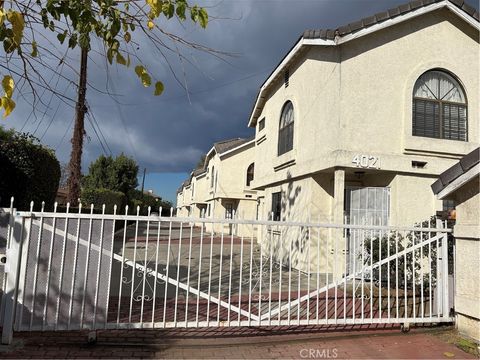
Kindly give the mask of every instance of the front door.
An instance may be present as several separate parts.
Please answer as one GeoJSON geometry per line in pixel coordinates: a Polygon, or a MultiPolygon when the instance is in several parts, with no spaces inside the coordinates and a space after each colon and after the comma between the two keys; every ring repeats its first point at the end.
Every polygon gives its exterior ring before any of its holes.
{"type": "MultiPolygon", "coordinates": [[[[346,187],[345,192],[345,224],[385,226],[389,225],[390,205],[390,187],[346,187]]],[[[368,233],[368,236],[379,236],[371,231],[357,230],[348,230],[346,242],[348,255],[347,273],[351,273],[355,269],[357,272],[362,266],[360,259],[361,257],[362,244],[366,238],[365,234],[368,233]]]]}

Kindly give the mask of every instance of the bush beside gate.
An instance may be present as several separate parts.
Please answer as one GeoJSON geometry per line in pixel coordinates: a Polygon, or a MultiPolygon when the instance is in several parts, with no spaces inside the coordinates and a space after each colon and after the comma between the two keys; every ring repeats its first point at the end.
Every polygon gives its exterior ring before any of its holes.
{"type": "Polygon", "coordinates": [[[41,145],[37,139],[31,135],[17,133],[12,130],[7,131],[0,127],[0,206],[10,206],[10,197],[14,196],[16,206],[20,209],[27,209],[32,200],[39,208],[43,200],[47,208],[53,207],[60,178],[60,165],[55,155],[53,150],[41,145]]]}

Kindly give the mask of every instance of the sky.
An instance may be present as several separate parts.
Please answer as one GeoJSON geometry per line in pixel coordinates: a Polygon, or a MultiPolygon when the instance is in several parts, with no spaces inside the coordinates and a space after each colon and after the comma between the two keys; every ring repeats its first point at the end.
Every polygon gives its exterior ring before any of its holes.
{"type": "MultiPolygon", "coordinates": [[[[151,89],[144,89],[132,69],[106,64],[101,54],[101,44],[93,42],[88,71],[89,87],[87,94],[89,113],[86,123],[86,137],[81,170],[86,172],[90,163],[102,153],[117,155],[123,152],[137,161],[140,167],[139,176],[146,167],[145,189],[151,189],[165,199],[174,202],[176,190],[194,168],[202,154],[207,152],[215,141],[253,135],[253,130],[247,127],[248,119],[259,88],[269,74],[306,29],[334,28],[404,3],[405,0],[241,0],[198,1],[190,0],[207,8],[211,21],[206,29],[172,20],[159,22],[163,29],[190,41],[195,42],[225,53],[221,57],[184,47],[178,47],[184,58],[179,58],[175,51],[159,53],[146,39],[134,36],[142,62],[153,75],[165,84],[165,92],[159,97],[154,97],[151,89]]],[[[67,163],[70,155],[70,139],[73,127],[73,107],[47,94],[44,109],[32,113],[32,107],[20,97],[16,98],[17,108],[1,125],[34,134],[55,151],[61,163],[67,163]]],[[[74,73],[65,66],[53,63],[56,71],[49,76],[52,85],[61,92],[74,98],[74,86],[57,75],[61,72],[66,77],[75,78],[74,73]]],[[[69,53],[70,64],[77,66],[78,52],[69,53]]],[[[468,0],[470,4],[478,8],[476,0],[468,0]]]]}

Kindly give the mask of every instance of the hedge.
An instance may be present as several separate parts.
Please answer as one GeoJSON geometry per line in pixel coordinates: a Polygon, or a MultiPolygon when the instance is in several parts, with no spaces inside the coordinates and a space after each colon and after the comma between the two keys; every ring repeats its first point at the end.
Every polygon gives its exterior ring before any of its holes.
{"type": "Polygon", "coordinates": [[[53,151],[39,143],[38,139],[30,135],[17,133],[12,130],[6,131],[0,126],[0,206],[9,206],[11,195],[15,198],[14,204],[17,209],[22,210],[28,209],[31,201],[35,202],[35,209],[39,209],[43,200],[47,209],[51,209],[55,200],[61,174],[60,169],[60,165],[53,151]]]}
{"type": "Polygon", "coordinates": [[[105,211],[107,213],[113,213],[114,206],[117,205],[117,213],[122,213],[122,212],[126,203],[126,196],[122,192],[105,189],[99,188],[101,189],[83,189],[81,196],[81,201],[84,207],[85,208],[89,207],[92,203],[97,211],[101,209],[104,203],[106,208],[105,211]]]}

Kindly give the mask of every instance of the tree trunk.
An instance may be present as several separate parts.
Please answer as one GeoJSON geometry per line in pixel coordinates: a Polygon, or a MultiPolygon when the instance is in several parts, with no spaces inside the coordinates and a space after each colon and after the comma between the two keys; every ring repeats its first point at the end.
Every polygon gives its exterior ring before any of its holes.
{"type": "Polygon", "coordinates": [[[83,141],[85,132],[84,127],[84,121],[86,110],[85,100],[86,98],[87,73],[88,49],[81,48],[80,74],[78,90],[78,96],[76,106],[75,122],[72,140],[71,139],[72,148],[69,166],[69,176],[67,184],[68,190],[67,201],[73,206],[78,205],[78,199],[80,198],[81,162],[83,147],[83,141]]]}

